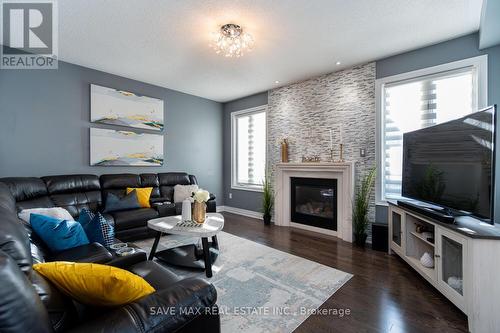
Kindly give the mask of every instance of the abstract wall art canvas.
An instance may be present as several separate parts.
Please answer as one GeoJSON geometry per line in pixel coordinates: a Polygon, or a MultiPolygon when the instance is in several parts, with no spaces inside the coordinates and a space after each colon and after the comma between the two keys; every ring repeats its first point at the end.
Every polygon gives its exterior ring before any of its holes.
{"type": "Polygon", "coordinates": [[[93,166],[159,166],[163,165],[164,158],[163,149],[163,135],[129,132],[131,131],[122,131],[94,128],[90,128],[90,164],[93,166]]]}
{"type": "Polygon", "coordinates": [[[139,95],[129,92],[91,84],[91,122],[105,124],[115,125],[161,131],[164,127],[164,101],[160,99],[139,95]]]}

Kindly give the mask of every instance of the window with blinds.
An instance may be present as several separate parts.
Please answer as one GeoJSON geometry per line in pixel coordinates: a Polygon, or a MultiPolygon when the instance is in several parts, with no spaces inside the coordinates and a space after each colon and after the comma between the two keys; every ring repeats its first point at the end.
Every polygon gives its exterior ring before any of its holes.
{"type": "Polygon", "coordinates": [[[232,187],[237,189],[258,190],[262,190],[262,186],[265,175],[266,157],[266,107],[261,107],[232,113],[232,187]]]}
{"type": "Polygon", "coordinates": [[[397,198],[401,196],[402,164],[402,155],[403,133],[416,130],[458,118],[478,110],[477,77],[475,68],[472,66],[385,84],[382,87],[382,121],[381,168],[381,200],[397,198]]]}

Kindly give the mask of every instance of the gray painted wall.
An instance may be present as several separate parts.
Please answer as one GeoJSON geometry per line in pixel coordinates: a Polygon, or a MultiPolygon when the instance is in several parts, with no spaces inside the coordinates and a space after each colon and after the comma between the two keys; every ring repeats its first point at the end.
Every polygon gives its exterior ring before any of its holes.
{"type": "MultiPolygon", "coordinates": [[[[488,103],[500,105],[500,45],[482,50],[479,50],[479,37],[477,33],[427,47],[394,56],[377,61],[376,70],[376,77],[380,78],[455,61],[485,54],[488,54],[488,103]]],[[[495,194],[496,198],[495,202],[496,220],[499,220],[500,212],[500,177],[497,176],[497,181],[495,185],[495,194]]],[[[387,221],[387,216],[386,207],[378,207],[377,215],[383,223],[382,217],[387,221]]],[[[500,176],[500,154],[497,154],[496,167],[496,174],[500,176]]],[[[500,135],[497,135],[496,147],[499,147],[500,141],[500,135]]],[[[497,130],[499,124],[497,120],[497,130]]]]}
{"type": "Polygon", "coordinates": [[[237,190],[231,188],[231,112],[247,109],[267,104],[268,100],[268,92],[264,92],[233,101],[224,104],[224,136],[223,140],[224,158],[224,164],[223,168],[224,178],[224,205],[237,208],[260,212],[261,210],[262,193],[253,191],[237,190]],[[232,195],[232,199],[228,198],[231,193],[232,195]]]}
{"type": "MultiPolygon", "coordinates": [[[[201,186],[216,194],[219,198],[223,198],[222,161],[223,157],[222,146],[223,121],[222,104],[209,100],[80,66],[59,62],[59,70],[0,70],[0,177],[11,176],[36,176],[77,173],[89,173],[96,174],[129,172],[133,173],[148,172],[185,171],[197,176],[201,186]],[[153,97],[165,99],[165,165],[161,167],[94,167],[89,165],[90,83],[126,90],[153,97]]],[[[94,126],[106,128],[120,128],[111,126],[94,126]]]]}

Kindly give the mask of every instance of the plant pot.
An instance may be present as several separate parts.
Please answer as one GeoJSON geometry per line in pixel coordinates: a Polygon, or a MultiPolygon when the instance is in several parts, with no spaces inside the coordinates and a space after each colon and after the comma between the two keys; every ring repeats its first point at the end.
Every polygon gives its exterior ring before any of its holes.
{"type": "Polygon", "coordinates": [[[271,221],[271,215],[269,214],[264,214],[263,216],[264,224],[266,225],[270,225],[271,221]]]}
{"type": "Polygon", "coordinates": [[[202,202],[197,202],[196,200],[193,204],[192,214],[192,218],[195,222],[200,223],[200,224],[205,222],[206,217],[206,203],[202,202]]]}
{"type": "Polygon", "coordinates": [[[355,234],[355,241],[354,241],[357,246],[361,247],[365,247],[367,236],[367,234],[355,234]]]}

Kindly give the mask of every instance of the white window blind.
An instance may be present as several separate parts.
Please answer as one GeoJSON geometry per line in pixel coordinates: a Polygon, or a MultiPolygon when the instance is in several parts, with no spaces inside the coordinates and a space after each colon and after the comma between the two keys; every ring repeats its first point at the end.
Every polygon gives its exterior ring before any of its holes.
{"type": "Polygon", "coordinates": [[[254,190],[261,190],[263,181],[265,176],[266,156],[266,108],[260,108],[240,111],[232,114],[232,145],[233,149],[232,168],[232,187],[236,188],[254,190]]]}
{"type": "Polygon", "coordinates": [[[383,200],[401,197],[402,163],[402,153],[403,133],[413,131],[458,118],[478,110],[477,74],[474,66],[467,67],[401,81],[388,83],[382,86],[382,96],[383,100],[382,113],[382,140],[381,159],[382,163],[381,182],[383,200]]]}

